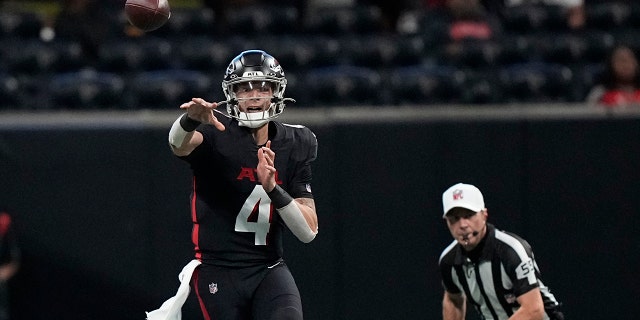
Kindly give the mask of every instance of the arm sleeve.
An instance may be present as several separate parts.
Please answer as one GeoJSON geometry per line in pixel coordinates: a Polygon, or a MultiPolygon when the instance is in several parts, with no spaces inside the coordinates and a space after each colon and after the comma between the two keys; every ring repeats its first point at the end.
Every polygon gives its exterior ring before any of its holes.
{"type": "Polygon", "coordinates": [[[296,164],[294,176],[288,191],[293,198],[313,198],[311,187],[312,175],[311,164],[316,158],[318,145],[316,137],[311,130],[305,127],[300,131],[300,148],[296,152],[296,164]]]}
{"type": "Polygon", "coordinates": [[[441,275],[443,288],[448,292],[456,294],[463,292],[454,282],[453,277],[453,273],[455,271],[452,265],[440,262],[439,268],[441,275]]]}
{"type": "Polygon", "coordinates": [[[533,258],[533,253],[531,248],[527,242],[520,238],[516,238],[519,240],[515,245],[504,247],[503,260],[506,272],[513,283],[513,290],[515,295],[519,296],[535,288],[539,287],[538,279],[533,258]]]}

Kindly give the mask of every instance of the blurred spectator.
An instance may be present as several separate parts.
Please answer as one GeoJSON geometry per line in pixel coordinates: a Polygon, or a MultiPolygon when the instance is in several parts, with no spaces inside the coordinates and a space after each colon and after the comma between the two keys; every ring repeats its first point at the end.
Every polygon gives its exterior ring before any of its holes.
{"type": "Polygon", "coordinates": [[[450,21],[448,33],[450,40],[454,41],[467,40],[471,39],[476,40],[488,40],[494,38],[501,29],[499,21],[490,15],[482,6],[479,0],[446,0],[445,4],[450,21]]]}
{"type": "Polygon", "coordinates": [[[213,10],[215,17],[215,24],[216,32],[223,34],[228,30],[228,15],[233,14],[235,9],[238,9],[243,7],[264,5],[269,6],[293,6],[297,9],[298,13],[299,24],[302,24],[305,15],[307,10],[307,1],[291,0],[202,0],[202,4],[205,8],[209,8],[213,10]]]}
{"type": "MultiPolygon", "coordinates": [[[[513,7],[529,5],[535,5],[558,6],[564,8],[566,15],[567,27],[573,30],[581,29],[585,26],[586,20],[584,5],[584,0],[481,0],[481,2],[488,11],[499,17],[504,17],[506,10],[513,7]]],[[[434,0],[426,0],[430,2],[434,0]]]]}
{"type": "Polygon", "coordinates": [[[611,52],[606,61],[605,68],[599,81],[591,90],[587,97],[587,102],[594,104],[598,104],[610,107],[621,107],[633,105],[640,105],[640,71],[636,54],[631,48],[625,45],[617,45],[611,52]]]}
{"type": "Polygon", "coordinates": [[[5,210],[0,210],[0,320],[7,320],[10,318],[9,291],[8,281],[15,275],[19,268],[20,262],[20,251],[14,234],[11,216],[5,210]]]}
{"type": "Polygon", "coordinates": [[[500,19],[495,15],[487,10],[482,4],[481,0],[423,0],[422,6],[429,14],[429,23],[432,28],[442,30],[443,37],[437,37],[448,42],[456,42],[464,40],[488,40],[496,38],[502,31],[502,27],[500,19]]]}

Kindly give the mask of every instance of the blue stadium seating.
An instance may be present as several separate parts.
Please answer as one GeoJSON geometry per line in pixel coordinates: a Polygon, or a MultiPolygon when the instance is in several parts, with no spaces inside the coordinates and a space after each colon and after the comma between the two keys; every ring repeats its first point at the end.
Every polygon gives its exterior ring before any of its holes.
{"type": "Polygon", "coordinates": [[[500,81],[499,72],[492,68],[486,68],[488,69],[474,70],[464,70],[465,77],[462,86],[464,88],[461,93],[461,99],[460,103],[467,104],[494,104],[501,103],[504,98],[504,89],[502,84],[500,81]]]}
{"type": "MultiPolygon", "coordinates": [[[[491,103],[580,101],[594,83],[596,71],[601,69],[606,57],[615,44],[624,42],[640,53],[640,3],[624,1],[586,3],[587,26],[580,30],[567,30],[565,14],[560,7],[533,5],[506,9],[503,24],[505,31],[489,41],[467,40],[450,44],[447,34],[447,19],[441,12],[412,8],[414,28],[393,34],[383,27],[383,13],[375,6],[360,4],[351,6],[319,7],[310,12],[299,12],[293,3],[236,5],[222,20],[209,8],[172,7],[172,18],[162,28],[138,37],[127,37],[123,32],[126,21],[123,15],[115,18],[110,37],[101,43],[97,58],[87,55],[79,39],[63,39],[59,37],[49,43],[38,38],[43,24],[42,16],[31,12],[0,11],[0,71],[4,82],[3,95],[12,94],[2,106],[19,104],[18,108],[80,108],[84,102],[62,102],[62,74],[79,75],[82,70],[94,68],[100,75],[114,74],[132,87],[122,95],[123,103],[113,103],[117,108],[172,107],[187,96],[175,92],[193,91],[199,95],[220,95],[219,84],[229,61],[239,52],[249,49],[265,49],[281,61],[289,80],[288,95],[295,95],[299,105],[308,106],[406,104],[467,103],[476,104],[491,103]],[[154,95],[150,93],[171,85],[170,76],[177,77],[173,83],[177,86],[172,95],[154,95]],[[45,102],[53,93],[52,82],[56,81],[57,99],[45,102]],[[202,82],[213,86],[204,88],[202,82]],[[193,88],[184,89],[186,83],[193,88]]],[[[91,102],[98,107],[105,107],[107,103],[91,102]]]]}
{"type": "Polygon", "coordinates": [[[216,26],[217,21],[214,11],[208,8],[174,8],[167,24],[154,32],[155,35],[165,35],[173,38],[182,39],[186,33],[190,36],[212,36],[218,34],[216,26]]]}
{"type": "Polygon", "coordinates": [[[504,15],[502,19],[502,23],[504,30],[508,33],[527,34],[533,32],[567,32],[570,30],[567,24],[565,10],[563,7],[544,4],[532,3],[534,4],[525,4],[509,7],[504,10],[504,15]]]}
{"type": "Polygon", "coordinates": [[[611,2],[594,3],[586,6],[585,11],[586,21],[588,26],[595,29],[610,29],[627,26],[629,24],[631,16],[631,4],[620,1],[613,1],[611,2]]]}
{"type": "Polygon", "coordinates": [[[330,6],[317,8],[312,12],[308,14],[304,22],[304,32],[312,34],[322,34],[335,36],[354,33],[357,34],[376,33],[382,31],[382,13],[378,7],[370,5],[359,5],[357,6],[330,6]]]}
{"type": "Polygon", "coordinates": [[[203,72],[218,73],[222,76],[232,56],[238,53],[239,46],[232,41],[228,40],[221,40],[207,36],[192,36],[184,39],[176,43],[176,52],[172,55],[173,63],[184,69],[199,70],[203,72]]]}
{"type": "Polygon", "coordinates": [[[574,76],[571,69],[563,65],[540,62],[533,62],[529,63],[517,64],[502,67],[500,70],[500,81],[504,90],[504,102],[511,102],[546,103],[553,102],[570,102],[569,95],[573,90],[573,82],[574,76]]]}
{"type": "Polygon", "coordinates": [[[88,109],[121,108],[124,102],[122,99],[125,87],[125,81],[115,73],[97,72],[94,70],[84,70],[76,72],[56,74],[51,78],[48,95],[54,103],[56,108],[63,109],[88,109]]]}
{"type": "Polygon", "coordinates": [[[161,70],[141,72],[132,77],[127,79],[127,98],[126,105],[131,108],[138,109],[176,109],[183,103],[189,101],[194,97],[200,97],[212,101],[220,91],[218,83],[214,83],[208,75],[198,71],[179,69],[161,70]]]}
{"type": "Polygon", "coordinates": [[[58,58],[58,54],[50,44],[43,42],[37,38],[31,39],[9,39],[2,42],[4,52],[2,56],[3,64],[8,72],[17,75],[35,75],[52,72],[58,58]]]}
{"type": "Polygon", "coordinates": [[[36,12],[16,11],[11,11],[7,10],[0,13],[0,37],[14,37],[26,39],[37,39],[40,35],[40,31],[44,25],[42,20],[36,12]]]}
{"type": "Polygon", "coordinates": [[[14,76],[10,75],[6,73],[0,73],[0,110],[7,109],[16,109],[20,107],[22,103],[22,91],[21,84],[18,79],[14,76]]]}
{"type": "Polygon", "coordinates": [[[439,63],[445,65],[454,65],[463,68],[483,68],[491,66],[494,66],[499,63],[502,46],[500,42],[489,40],[464,40],[462,41],[452,42],[445,45],[441,46],[439,53],[439,63]]]}
{"type": "Polygon", "coordinates": [[[371,68],[348,66],[337,66],[333,67],[328,67],[311,69],[305,76],[304,83],[305,92],[308,94],[306,102],[313,105],[320,106],[351,105],[375,105],[381,103],[380,98],[382,81],[380,74],[371,68]]]}
{"type": "Polygon", "coordinates": [[[456,67],[451,66],[433,65],[418,65],[414,66],[408,66],[392,69],[387,85],[391,91],[391,96],[393,103],[402,105],[409,104],[421,104],[460,103],[464,100],[462,94],[466,77],[464,72],[456,67]]]}
{"type": "Polygon", "coordinates": [[[158,70],[172,68],[177,61],[174,56],[174,43],[166,39],[151,36],[139,39],[116,39],[102,44],[99,51],[99,60],[98,69],[102,71],[108,72],[127,73],[143,71],[158,70]]]}
{"type": "Polygon", "coordinates": [[[227,32],[236,35],[248,35],[253,34],[257,35],[295,33],[300,30],[299,21],[299,13],[296,7],[289,5],[273,5],[251,4],[238,7],[228,11],[224,21],[227,23],[227,32]]]}

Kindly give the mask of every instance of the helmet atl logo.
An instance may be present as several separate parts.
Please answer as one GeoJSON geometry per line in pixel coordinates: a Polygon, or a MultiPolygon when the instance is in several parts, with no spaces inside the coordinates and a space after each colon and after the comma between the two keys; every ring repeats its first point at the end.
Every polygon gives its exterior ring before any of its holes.
{"type": "Polygon", "coordinates": [[[208,285],[209,289],[209,292],[212,294],[214,294],[218,292],[218,287],[217,283],[212,283],[208,285]]]}
{"type": "Polygon", "coordinates": [[[243,73],[243,77],[262,76],[263,76],[263,73],[260,71],[248,71],[243,73]]]}
{"type": "Polygon", "coordinates": [[[453,200],[459,200],[463,199],[463,191],[458,189],[457,189],[453,191],[453,200]]]}

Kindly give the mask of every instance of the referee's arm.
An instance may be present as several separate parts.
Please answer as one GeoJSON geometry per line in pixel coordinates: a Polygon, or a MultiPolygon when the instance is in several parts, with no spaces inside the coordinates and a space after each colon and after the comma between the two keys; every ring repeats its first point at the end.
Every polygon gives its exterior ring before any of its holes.
{"type": "Polygon", "coordinates": [[[442,305],[443,320],[465,320],[466,310],[465,296],[461,293],[451,293],[445,290],[442,305]]]}
{"type": "Polygon", "coordinates": [[[520,306],[520,307],[508,320],[540,320],[544,319],[545,311],[543,302],[541,297],[541,293],[539,288],[535,288],[517,297],[517,300],[520,306]]]}

